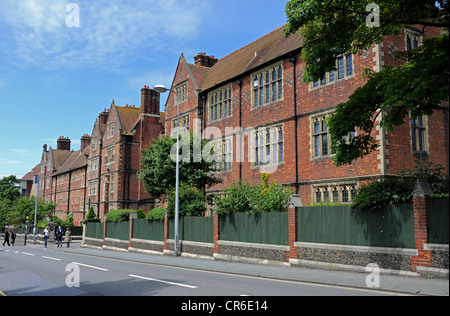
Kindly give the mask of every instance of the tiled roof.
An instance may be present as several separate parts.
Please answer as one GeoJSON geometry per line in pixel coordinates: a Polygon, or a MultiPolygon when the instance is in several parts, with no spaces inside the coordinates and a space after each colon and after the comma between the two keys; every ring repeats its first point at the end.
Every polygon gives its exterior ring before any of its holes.
{"type": "Polygon", "coordinates": [[[62,150],[57,150],[50,148],[50,151],[53,158],[53,168],[57,171],[60,167],[69,156],[71,155],[72,151],[62,150]]]}
{"type": "Polygon", "coordinates": [[[33,180],[33,178],[34,176],[39,174],[40,166],[40,164],[39,164],[36,166],[21,179],[22,180],[33,180]]]}
{"type": "Polygon", "coordinates": [[[54,176],[55,176],[66,173],[70,171],[76,170],[84,167],[87,166],[87,161],[86,154],[88,154],[90,149],[88,145],[83,151],[80,150],[75,152],[71,152],[71,155],[67,158],[53,175],[54,176]]]}
{"type": "Polygon", "coordinates": [[[140,108],[136,107],[129,106],[127,107],[120,107],[116,106],[117,111],[120,122],[122,129],[122,133],[129,133],[132,129],[134,125],[139,118],[141,111],[140,113],[140,108]]]}
{"type": "Polygon", "coordinates": [[[201,85],[202,90],[208,90],[229,80],[264,65],[269,62],[285,55],[290,52],[301,48],[302,44],[302,39],[299,33],[294,34],[287,38],[285,37],[283,32],[284,26],[283,26],[225,57],[221,59],[208,71],[206,76],[201,85]]]}

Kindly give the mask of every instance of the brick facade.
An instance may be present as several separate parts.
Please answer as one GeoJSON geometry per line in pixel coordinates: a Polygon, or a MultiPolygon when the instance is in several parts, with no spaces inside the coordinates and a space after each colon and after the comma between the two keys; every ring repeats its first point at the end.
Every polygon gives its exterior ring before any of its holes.
{"type": "MultiPolygon", "coordinates": [[[[324,82],[307,84],[302,81],[306,63],[300,58],[301,40],[297,34],[285,39],[281,27],[254,42],[215,62],[201,66],[197,63],[191,64],[181,57],[173,81],[172,90],[187,83],[188,96],[180,105],[180,117],[187,117],[190,131],[194,129],[194,119],[199,119],[204,139],[226,140],[232,139],[233,159],[232,166],[216,174],[224,182],[209,189],[209,193],[220,192],[234,182],[244,178],[252,184],[259,184],[261,172],[269,171],[273,180],[297,190],[304,204],[336,198],[340,202],[350,202],[352,195],[361,184],[386,176],[399,174],[402,170],[414,167],[415,158],[427,159],[448,167],[448,107],[444,107],[425,119],[424,150],[415,152],[412,148],[411,127],[406,119],[404,125],[389,132],[380,127],[377,121],[371,135],[379,142],[379,149],[349,166],[334,167],[331,153],[316,157],[315,148],[314,123],[333,113],[338,104],[346,101],[355,90],[366,83],[361,76],[366,68],[378,71],[386,64],[398,63],[393,57],[394,52],[406,49],[405,35],[411,30],[415,32],[415,27],[402,30],[399,36],[391,36],[360,55],[345,56],[343,63],[342,78],[339,70],[334,73],[334,79],[328,73],[324,82]],[[260,149],[272,152],[272,164],[261,168],[254,164],[256,138],[249,133],[244,136],[244,150],[242,163],[237,160],[239,136],[239,129],[246,131],[259,129],[264,127],[275,127],[283,129],[283,159],[274,164],[274,150],[278,149],[270,145],[266,150],[267,140],[260,149]],[[272,74],[281,66],[282,71],[282,96],[272,100],[272,74]],[[231,89],[231,113],[220,100],[230,96],[219,92],[231,89]],[[255,86],[264,86],[255,93],[255,86]],[[219,101],[215,100],[215,94],[219,94],[219,101]],[[219,104],[219,109],[214,108],[215,104],[219,104]]],[[[176,102],[172,93],[166,104],[166,133],[170,135],[176,114],[176,102]]],[[[440,29],[427,28],[422,38],[440,35],[440,29]]],[[[206,54],[200,53],[195,59],[204,58],[206,54]]]]}
{"type": "MultiPolygon", "coordinates": [[[[329,135],[322,123],[335,109],[338,104],[346,101],[355,90],[366,83],[361,76],[365,68],[380,71],[385,64],[398,65],[400,61],[393,58],[395,52],[406,50],[406,35],[420,33],[422,39],[439,35],[441,31],[435,28],[427,28],[424,33],[413,26],[402,30],[399,35],[386,37],[383,42],[358,55],[344,55],[337,60],[338,70],[325,76],[324,81],[307,84],[303,82],[305,63],[301,58],[302,39],[297,33],[286,39],[281,27],[219,60],[200,52],[194,59],[194,63],[188,63],[183,55],[179,58],[171,89],[178,92],[180,104],[180,123],[183,133],[198,131],[205,139],[218,140],[224,151],[222,164],[217,164],[216,176],[222,179],[223,183],[210,188],[207,193],[216,193],[241,179],[258,185],[261,172],[271,172],[271,179],[296,191],[305,205],[321,201],[348,203],[360,185],[387,176],[396,175],[405,169],[414,167],[414,159],[419,158],[448,166],[448,104],[430,116],[423,118],[423,150],[413,150],[412,130],[409,121],[391,131],[384,130],[376,121],[372,134],[379,144],[378,150],[348,166],[337,167],[333,166],[329,135]],[[233,158],[231,164],[226,164],[227,153],[233,158]],[[238,156],[240,138],[242,142],[242,155],[238,156]],[[260,160],[268,156],[270,161],[260,160]]],[[[163,116],[159,112],[159,94],[145,86],[141,91],[141,106],[116,106],[114,101],[109,109],[105,109],[95,121],[89,144],[85,134],[80,152],[70,151],[70,140],[60,137],[57,150],[44,148],[40,168],[39,196],[57,203],[57,210],[63,217],[69,212],[85,212],[91,205],[100,218],[113,209],[127,208],[149,210],[154,206],[154,199],[147,195],[137,173],[140,168],[141,151],[149,146],[162,133],[171,135],[177,122],[177,106],[174,93],[170,93],[163,116]],[[70,161],[75,164],[76,169],[67,167],[70,161]]]]}
{"type": "Polygon", "coordinates": [[[149,146],[165,131],[161,119],[164,115],[159,112],[159,94],[145,86],[141,91],[142,101],[141,107],[130,106],[120,107],[113,101],[109,109],[105,109],[99,116],[95,122],[91,136],[85,134],[81,139],[81,150],[71,152],[70,139],[63,137],[58,138],[58,146],[56,150],[44,148],[40,166],[40,173],[39,196],[48,202],[53,201],[56,205],[54,214],[63,219],[69,214],[74,214],[74,225],[80,225],[81,220],[85,218],[89,207],[93,208],[98,217],[103,218],[110,210],[125,209],[141,209],[145,212],[153,208],[156,200],[147,194],[137,174],[140,169],[141,152],[149,146]]]}

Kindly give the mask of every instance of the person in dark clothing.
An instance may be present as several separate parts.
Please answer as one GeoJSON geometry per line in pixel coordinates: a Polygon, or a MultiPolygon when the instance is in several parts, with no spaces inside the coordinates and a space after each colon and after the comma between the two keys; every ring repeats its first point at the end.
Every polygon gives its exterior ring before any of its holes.
{"type": "Polygon", "coordinates": [[[15,245],[14,245],[16,237],[16,230],[13,230],[11,233],[11,244],[14,248],[15,245]]]}
{"type": "Polygon", "coordinates": [[[10,245],[10,234],[9,230],[6,230],[5,233],[3,246],[5,246],[5,244],[6,242],[9,247],[10,245]]]}
{"type": "Polygon", "coordinates": [[[63,230],[60,225],[56,232],[56,235],[57,247],[62,247],[62,240],[63,234],[63,230]]]}

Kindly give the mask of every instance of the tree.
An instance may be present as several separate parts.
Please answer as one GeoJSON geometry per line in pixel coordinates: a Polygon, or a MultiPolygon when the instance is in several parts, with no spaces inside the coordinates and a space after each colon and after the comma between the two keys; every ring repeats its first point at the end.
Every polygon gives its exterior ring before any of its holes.
{"type": "MultiPolygon", "coordinates": [[[[181,183],[180,188],[180,197],[179,195],[180,203],[180,216],[203,216],[206,211],[207,211],[206,204],[207,199],[205,193],[184,183],[181,183]]],[[[168,195],[168,203],[167,212],[169,216],[174,216],[175,212],[175,192],[173,189],[168,195]]]]}
{"type": "Polygon", "coordinates": [[[19,185],[20,181],[15,177],[17,176],[8,176],[10,177],[5,177],[1,179],[0,180],[0,200],[4,200],[6,199],[10,201],[14,201],[20,198],[21,194],[19,185]]]}
{"type": "Polygon", "coordinates": [[[430,27],[439,27],[447,32],[439,37],[426,39],[421,47],[397,55],[404,63],[398,67],[388,66],[377,73],[367,69],[365,73],[367,84],[355,91],[348,101],[338,105],[335,114],[327,122],[336,154],[333,162],[338,166],[351,163],[355,160],[369,154],[378,147],[376,140],[370,135],[377,117],[381,116],[380,126],[389,130],[404,123],[409,114],[414,118],[425,115],[430,115],[444,103],[449,102],[449,6],[447,0],[436,1],[432,0],[417,1],[413,0],[401,0],[397,1],[385,0],[376,1],[379,11],[379,26],[372,27],[367,23],[373,13],[366,11],[372,0],[291,0],[286,7],[288,23],[285,29],[286,37],[300,30],[303,40],[302,57],[306,63],[304,82],[312,82],[322,79],[326,73],[336,69],[335,61],[338,56],[349,52],[360,54],[382,41],[385,36],[398,34],[405,25],[414,25],[423,29],[430,27]],[[348,143],[342,140],[350,133],[356,128],[362,131],[348,143]]]}
{"type": "Polygon", "coordinates": [[[17,201],[21,195],[19,185],[19,180],[14,176],[4,177],[4,178],[0,179],[0,225],[8,224],[11,219],[11,214],[14,210],[15,205],[17,201]]]}
{"type": "MultiPolygon", "coordinates": [[[[36,202],[36,197],[26,198],[28,197],[23,197],[18,200],[14,207],[14,211],[10,215],[10,223],[15,223],[17,224],[25,222],[27,215],[33,223],[34,219],[35,210],[36,202]]],[[[37,222],[44,220],[50,216],[52,212],[55,208],[55,203],[51,202],[47,203],[39,199],[38,198],[37,209],[37,222]]]]}
{"type": "MultiPolygon", "coordinates": [[[[174,190],[176,181],[176,158],[170,153],[174,147],[176,151],[176,140],[166,136],[156,140],[154,145],[143,151],[143,157],[141,162],[142,168],[139,174],[140,179],[142,179],[147,192],[154,197],[158,198],[174,190]]],[[[220,179],[210,176],[211,168],[214,162],[209,162],[201,158],[201,151],[210,147],[206,141],[192,134],[181,138],[180,144],[180,150],[182,159],[180,162],[180,182],[184,183],[202,191],[222,181],[220,179]],[[198,146],[203,150],[195,150],[198,146]]]]}

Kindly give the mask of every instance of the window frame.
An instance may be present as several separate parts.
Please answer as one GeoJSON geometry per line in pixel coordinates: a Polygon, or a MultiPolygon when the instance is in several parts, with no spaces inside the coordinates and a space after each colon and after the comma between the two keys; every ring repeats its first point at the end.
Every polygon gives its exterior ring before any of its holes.
{"type": "Polygon", "coordinates": [[[252,132],[252,168],[257,168],[267,166],[280,165],[284,164],[284,144],[285,138],[283,125],[274,125],[271,126],[259,128],[252,132]]]}
{"type": "MultiPolygon", "coordinates": [[[[188,99],[188,82],[187,80],[177,85],[174,89],[179,100],[178,100],[180,104],[187,101],[188,99]]],[[[175,98],[175,102],[176,104],[176,100],[175,98]]]]}
{"type": "Polygon", "coordinates": [[[316,204],[320,204],[324,203],[327,204],[332,203],[347,204],[351,204],[356,195],[359,188],[359,184],[354,182],[343,182],[339,183],[334,183],[324,184],[312,185],[311,190],[311,199],[312,203],[316,204]],[[320,195],[320,200],[318,199],[320,195]]]}
{"type": "Polygon", "coordinates": [[[409,125],[410,129],[411,147],[412,154],[418,154],[429,153],[428,130],[429,130],[428,123],[428,116],[423,116],[415,118],[410,117],[409,125]],[[418,125],[419,120],[421,121],[421,125],[418,125]],[[420,145],[422,142],[422,148],[420,145]]]}
{"type": "Polygon", "coordinates": [[[231,118],[233,114],[233,92],[232,83],[227,85],[208,93],[207,97],[208,103],[208,123],[214,123],[220,121],[224,119],[231,118]]]}
{"type": "MultiPolygon", "coordinates": [[[[331,135],[328,127],[326,127],[325,122],[329,117],[333,116],[335,110],[329,111],[316,115],[310,117],[310,145],[311,161],[329,158],[333,157],[337,153],[333,149],[333,144],[331,141],[331,135]],[[328,154],[324,155],[324,139],[326,139],[327,153],[328,154]],[[315,128],[317,123],[319,123],[320,130],[317,132],[315,128]],[[320,149],[319,155],[317,155],[317,144],[320,149]],[[323,137],[326,135],[326,138],[323,137]]],[[[352,139],[357,136],[357,132],[355,128],[355,131],[350,133],[346,136],[344,138],[347,144],[352,139]]]]}
{"type": "Polygon", "coordinates": [[[339,82],[347,80],[355,77],[355,55],[351,53],[340,55],[336,58],[335,65],[336,69],[326,73],[323,79],[315,82],[311,82],[309,85],[309,90],[311,91],[319,89],[323,87],[335,84],[339,82]],[[340,66],[339,60],[342,60],[342,67],[340,66]],[[349,60],[351,60],[351,68],[349,66],[349,60]],[[342,78],[340,76],[340,72],[342,68],[342,78]],[[350,73],[349,69],[351,69],[351,73],[350,73]]]}
{"type": "Polygon", "coordinates": [[[251,74],[251,110],[253,110],[267,106],[284,100],[284,75],[283,62],[281,61],[259,70],[251,74]]]}
{"type": "Polygon", "coordinates": [[[232,136],[214,140],[216,143],[214,146],[214,163],[212,167],[212,171],[214,174],[218,174],[231,173],[233,168],[232,166],[233,164],[233,137],[232,136]]]}

